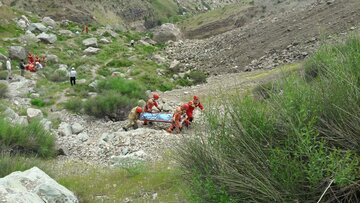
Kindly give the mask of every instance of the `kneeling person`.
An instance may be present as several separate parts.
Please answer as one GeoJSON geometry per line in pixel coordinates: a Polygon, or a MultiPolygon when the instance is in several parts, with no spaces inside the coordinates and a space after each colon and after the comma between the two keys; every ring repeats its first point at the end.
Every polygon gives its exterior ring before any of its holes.
{"type": "Polygon", "coordinates": [[[128,116],[128,124],[124,127],[123,128],[126,132],[131,127],[133,127],[133,129],[137,129],[138,127],[137,120],[139,119],[140,115],[142,112],[143,111],[141,107],[139,106],[135,107],[130,111],[130,112],[128,116]]]}

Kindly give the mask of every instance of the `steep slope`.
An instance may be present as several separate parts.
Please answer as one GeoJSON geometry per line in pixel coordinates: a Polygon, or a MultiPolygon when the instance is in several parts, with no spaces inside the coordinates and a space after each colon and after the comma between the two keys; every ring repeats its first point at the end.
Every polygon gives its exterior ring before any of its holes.
{"type": "Polygon", "coordinates": [[[235,2],[240,2],[244,0],[216,1],[209,1],[211,0],[201,1],[189,0],[185,1],[163,0],[100,0],[96,1],[88,0],[53,0],[49,1],[45,0],[31,0],[27,1],[23,0],[5,0],[2,2],[6,5],[14,6],[29,11],[34,12],[41,16],[50,16],[55,19],[58,20],[68,19],[76,22],[87,23],[95,21],[105,25],[107,24],[114,25],[121,27],[127,27],[134,28],[138,30],[142,30],[156,26],[161,22],[169,21],[170,17],[187,13],[196,13],[201,12],[235,2]]]}
{"type": "Polygon", "coordinates": [[[356,0],[339,0],[335,1],[322,1],[316,2],[304,8],[289,10],[283,13],[275,13],[256,21],[254,21],[244,26],[217,36],[202,40],[187,40],[183,43],[175,43],[166,50],[171,59],[176,59],[186,65],[198,68],[212,74],[218,74],[236,72],[245,70],[247,65],[252,64],[250,68],[272,68],[277,65],[302,59],[318,47],[320,38],[330,38],[340,34],[345,34],[358,28],[360,20],[360,1],[356,0]]]}

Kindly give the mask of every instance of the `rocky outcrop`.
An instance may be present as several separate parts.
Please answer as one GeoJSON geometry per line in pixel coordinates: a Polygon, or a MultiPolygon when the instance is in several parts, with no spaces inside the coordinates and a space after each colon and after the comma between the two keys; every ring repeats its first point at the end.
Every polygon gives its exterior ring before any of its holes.
{"type": "Polygon", "coordinates": [[[86,55],[92,55],[97,53],[101,50],[99,48],[89,47],[83,51],[86,55]]]}
{"type": "Polygon", "coordinates": [[[40,32],[38,33],[42,32],[46,32],[48,30],[46,26],[41,23],[31,23],[28,28],[29,31],[34,32],[40,32]]]}
{"type": "Polygon", "coordinates": [[[181,39],[182,38],[182,34],[179,28],[178,28],[173,24],[167,23],[160,26],[160,27],[155,30],[153,40],[159,43],[163,43],[169,41],[169,40],[176,41],[181,39]]]}
{"type": "Polygon", "coordinates": [[[70,191],[61,185],[51,178],[37,167],[35,167],[23,172],[14,172],[9,175],[5,177],[0,179],[0,198],[1,202],[32,203],[38,203],[43,202],[54,203],[58,202],[65,203],[77,203],[79,202],[75,195],[70,191]]]}

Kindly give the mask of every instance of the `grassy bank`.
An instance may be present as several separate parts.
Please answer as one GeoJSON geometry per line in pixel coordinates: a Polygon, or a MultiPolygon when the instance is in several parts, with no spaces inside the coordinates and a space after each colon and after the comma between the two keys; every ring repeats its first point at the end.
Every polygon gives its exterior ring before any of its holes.
{"type": "Polygon", "coordinates": [[[195,202],[317,202],[320,198],[322,202],[360,202],[359,190],[360,174],[359,139],[360,125],[360,79],[360,37],[352,37],[343,44],[324,46],[304,64],[305,70],[301,75],[295,74],[275,83],[266,84],[256,90],[255,95],[261,95],[255,98],[250,96],[243,99],[239,96],[228,96],[229,99],[207,112],[205,120],[207,131],[196,138],[185,143],[179,149],[180,161],[191,185],[195,202]],[[223,109],[219,114],[218,109],[223,109]]]}

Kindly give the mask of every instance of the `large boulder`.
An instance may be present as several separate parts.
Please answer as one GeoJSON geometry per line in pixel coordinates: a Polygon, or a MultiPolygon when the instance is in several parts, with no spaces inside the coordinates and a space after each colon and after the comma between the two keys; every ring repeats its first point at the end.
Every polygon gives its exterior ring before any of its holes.
{"type": "Polygon", "coordinates": [[[9,56],[13,59],[19,59],[19,60],[23,59],[25,60],[27,56],[27,53],[24,47],[20,46],[10,46],[8,52],[9,52],[9,56]]]}
{"type": "Polygon", "coordinates": [[[24,44],[27,44],[36,43],[40,41],[41,40],[37,38],[36,35],[31,32],[32,31],[27,30],[25,34],[26,35],[23,35],[19,37],[19,41],[24,44]]]}
{"type": "Polygon", "coordinates": [[[92,55],[97,53],[101,50],[99,48],[89,47],[83,51],[86,55],[92,55]]]}
{"type": "Polygon", "coordinates": [[[84,40],[81,42],[87,47],[98,47],[97,38],[88,38],[84,40]]]}
{"type": "Polygon", "coordinates": [[[43,202],[54,203],[58,202],[65,203],[77,203],[79,202],[75,195],[70,191],[63,186],[59,184],[45,173],[37,167],[35,167],[23,172],[14,172],[9,175],[5,177],[0,179],[0,201],[3,202],[30,203],[39,203],[43,202]]]}
{"type": "Polygon", "coordinates": [[[49,62],[54,63],[58,63],[59,59],[58,61],[58,56],[52,54],[48,54],[47,56],[46,54],[46,60],[49,62]]]}
{"type": "Polygon", "coordinates": [[[179,28],[177,28],[174,24],[168,23],[162,25],[154,32],[154,36],[153,38],[156,42],[161,43],[162,43],[166,42],[170,40],[175,41],[182,39],[182,34],[179,28]]]}
{"type": "Polygon", "coordinates": [[[31,23],[28,28],[28,30],[30,30],[32,32],[46,32],[48,30],[46,26],[41,23],[31,23]]]}
{"type": "Polygon", "coordinates": [[[42,19],[42,23],[44,23],[46,25],[50,26],[54,28],[56,27],[56,22],[52,19],[49,17],[45,17],[42,19]]]}
{"type": "Polygon", "coordinates": [[[55,43],[57,39],[56,35],[54,34],[49,34],[42,32],[44,33],[39,34],[37,37],[37,38],[46,43],[51,44],[55,43]]]}

